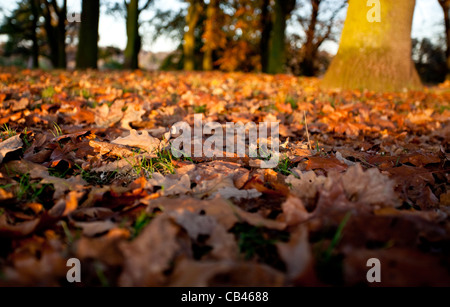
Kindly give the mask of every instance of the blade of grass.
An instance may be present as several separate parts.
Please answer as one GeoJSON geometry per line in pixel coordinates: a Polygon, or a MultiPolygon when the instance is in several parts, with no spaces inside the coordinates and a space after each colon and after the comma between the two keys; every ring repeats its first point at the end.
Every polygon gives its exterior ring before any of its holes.
{"type": "Polygon", "coordinates": [[[340,242],[342,238],[342,233],[350,218],[352,214],[351,212],[348,212],[343,219],[338,227],[338,228],[326,252],[325,251],[324,259],[326,262],[330,260],[332,255],[333,251],[340,242]]]}

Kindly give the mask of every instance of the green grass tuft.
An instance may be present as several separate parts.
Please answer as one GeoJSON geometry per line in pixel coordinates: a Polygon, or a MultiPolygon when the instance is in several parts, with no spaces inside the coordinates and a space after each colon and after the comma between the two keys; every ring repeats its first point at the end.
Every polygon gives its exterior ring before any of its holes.
{"type": "Polygon", "coordinates": [[[43,90],[41,94],[42,98],[47,99],[49,99],[53,97],[56,93],[56,92],[54,88],[55,87],[47,87],[47,88],[43,90]]]}

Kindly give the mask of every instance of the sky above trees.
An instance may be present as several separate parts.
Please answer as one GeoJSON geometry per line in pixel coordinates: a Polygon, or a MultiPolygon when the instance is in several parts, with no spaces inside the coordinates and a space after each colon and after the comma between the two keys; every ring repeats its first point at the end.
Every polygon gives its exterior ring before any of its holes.
{"type": "MultiPolygon", "coordinates": [[[[437,0],[417,0],[416,5],[412,33],[412,37],[417,38],[422,38],[426,37],[435,40],[444,33],[443,14],[437,0]]],[[[99,44],[101,47],[108,46],[115,46],[124,49],[127,41],[126,36],[125,23],[121,20],[119,21],[120,16],[107,14],[105,6],[101,11],[99,34],[100,32],[100,40],[99,44]]],[[[143,50],[157,52],[162,52],[171,51],[177,48],[179,42],[173,41],[167,38],[162,37],[153,42],[150,25],[145,21],[141,30],[143,33],[143,50]]],[[[142,13],[142,20],[147,21],[151,20],[157,8],[163,10],[169,9],[178,10],[186,6],[178,0],[156,0],[151,9],[142,13]]],[[[69,12],[81,12],[81,1],[77,0],[68,0],[69,12]]],[[[333,42],[326,42],[321,48],[333,54],[337,53],[338,44],[333,42]]],[[[0,0],[0,8],[7,11],[12,10],[15,6],[15,1],[7,0],[0,0]]],[[[302,31],[299,27],[291,25],[288,28],[288,32],[302,31]]],[[[6,37],[0,35],[0,42],[6,41],[6,37]]],[[[347,11],[343,11],[343,20],[347,11]]],[[[0,12],[2,19],[4,14],[0,12]]]]}

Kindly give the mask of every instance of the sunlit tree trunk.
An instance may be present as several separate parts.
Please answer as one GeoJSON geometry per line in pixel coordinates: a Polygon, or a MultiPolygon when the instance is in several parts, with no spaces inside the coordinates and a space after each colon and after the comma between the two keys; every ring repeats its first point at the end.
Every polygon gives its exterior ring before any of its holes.
{"type": "Polygon", "coordinates": [[[139,6],[139,0],[130,0],[129,3],[126,3],[126,7],[127,13],[126,18],[127,44],[124,53],[125,60],[124,67],[128,69],[138,69],[139,65],[138,58],[141,47],[141,38],[139,32],[139,13],[140,15],[139,6]]]}
{"type": "Polygon", "coordinates": [[[450,81],[450,0],[439,0],[440,5],[441,5],[444,12],[444,16],[446,36],[446,49],[447,69],[447,74],[446,79],[450,81]]]}
{"type": "Polygon", "coordinates": [[[268,72],[272,74],[283,73],[286,57],[286,31],[287,19],[289,15],[295,7],[295,0],[275,0],[274,11],[274,19],[270,47],[269,63],[268,68],[268,72]]]}
{"type": "Polygon", "coordinates": [[[400,91],[404,89],[412,89],[421,87],[421,83],[411,58],[411,29],[415,4],[415,0],[380,0],[378,7],[375,0],[373,7],[367,6],[367,0],[350,0],[347,17],[344,27],[338,53],[331,65],[323,81],[324,87],[333,88],[364,89],[376,91],[400,91]],[[379,6],[379,14],[376,12],[379,6]]]}
{"type": "Polygon", "coordinates": [[[202,8],[201,0],[189,0],[189,6],[188,13],[186,17],[186,24],[188,28],[184,35],[184,43],[183,47],[184,55],[184,70],[191,71],[195,70],[195,29],[200,19],[202,8]]]}
{"type": "Polygon", "coordinates": [[[82,69],[90,68],[97,69],[98,51],[98,42],[99,36],[98,32],[100,8],[100,0],[82,0],[82,10],[81,23],[79,33],[79,41],[76,60],[77,68],[82,69]]]}

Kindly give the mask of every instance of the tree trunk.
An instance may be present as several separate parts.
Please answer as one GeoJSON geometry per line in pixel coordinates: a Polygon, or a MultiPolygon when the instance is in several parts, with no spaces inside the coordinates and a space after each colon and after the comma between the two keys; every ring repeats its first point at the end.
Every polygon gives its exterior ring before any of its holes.
{"type": "Polygon", "coordinates": [[[445,29],[446,33],[446,52],[447,68],[447,72],[446,79],[450,81],[450,0],[439,0],[440,5],[441,5],[444,12],[445,29]]]}
{"type": "Polygon", "coordinates": [[[269,59],[268,72],[272,74],[282,73],[284,72],[286,44],[286,33],[287,18],[294,8],[295,6],[295,0],[275,0],[274,13],[274,21],[271,38],[271,44],[269,59]]]}
{"type": "Polygon", "coordinates": [[[44,3],[46,7],[44,11],[44,26],[49,47],[50,51],[50,60],[54,68],[58,68],[58,57],[59,59],[58,45],[56,31],[52,23],[52,18],[50,8],[48,1],[44,1],[44,3]]]}
{"type": "Polygon", "coordinates": [[[350,0],[347,18],[345,22],[339,50],[328,71],[323,81],[323,85],[328,88],[365,89],[376,91],[401,91],[405,89],[421,88],[421,83],[411,58],[411,29],[415,4],[415,0],[380,0],[380,21],[369,22],[370,18],[376,7],[366,7],[366,1],[350,0]]]}
{"type": "Polygon", "coordinates": [[[37,27],[39,16],[39,10],[38,8],[39,6],[36,0],[30,0],[31,11],[32,13],[33,18],[32,23],[32,66],[34,69],[39,68],[39,48],[37,34],[37,27]]]}
{"type": "Polygon", "coordinates": [[[100,0],[82,0],[82,11],[81,20],[82,20],[79,31],[79,41],[76,60],[77,69],[97,68],[98,54],[98,42],[99,36],[98,32],[100,8],[100,0]]]}
{"type": "Polygon", "coordinates": [[[217,0],[210,0],[207,10],[207,17],[205,29],[206,35],[206,40],[204,45],[203,70],[208,71],[212,71],[214,67],[213,62],[213,49],[212,38],[216,30],[217,14],[218,5],[217,0]]]}
{"type": "Polygon", "coordinates": [[[124,55],[125,58],[124,67],[128,69],[138,69],[139,65],[138,58],[141,47],[141,38],[139,32],[139,17],[140,13],[138,0],[130,0],[126,7],[127,11],[126,21],[127,35],[127,43],[124,55]]]}
{"type": "Polygon", "coordinates": [[[186,18],[186,24],[188,28],[184,35],[184,43],[183,47],[184,53],[184,71],[191,71],[195,70],[195,29],[200,18],[202,7],[200,0],[189,0],[190,4],[186,18]]]}
{"type": "Polygon", "coordinates": [[[45,9],[44,12],[44,27],[46,31],[48,43],[50,48],[50,59],[54,68],[66,69],[66,45],[65,41],[66,37],[66,26],[67,4],[67,0],[64,0],[63,5],[60,9],[56,1],[52,1],[44,0],[45,9]],[[56,25],[54,23],[51,7],[52,7],[57,18],[56,25]]]}
{"type": "Polygon", "coordinates": [[[271,33],[272,29],[272,20],[271,15],[269,10],[270,8],[270,0],[263,0],[261,11],[261,30],[262,28],[260,45],[261,61],[262,73],[268,73],[269,60],[270,38],[271,33]]]}
{"type": "Polygon", "coordinates": [[[314,40],[316,36],[316,29],[318,18],[320,4],[322,0],[311,0],[312,9],[310,23],[309,23],[306,35],[306,41],[303,47],[303,58],[300,64],[301,71],[304,76],[315,76],[315,60],[317,53],[317,49],[314,40]]]}
{"type": "Polygon", "coordinates": [[[67,5],[67,0],[64,0],[62,8],[58,11],[58,23],[57,28],[58,50],[58,63],[57,68],[65,69],[67,64],[66,61],[66,27],[67,5]]]}

